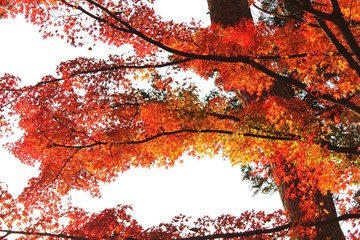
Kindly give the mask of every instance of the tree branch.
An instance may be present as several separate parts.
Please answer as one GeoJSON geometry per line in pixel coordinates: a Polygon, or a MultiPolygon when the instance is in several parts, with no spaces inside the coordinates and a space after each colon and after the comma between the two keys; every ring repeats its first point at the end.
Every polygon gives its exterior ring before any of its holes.
{"type": "Polygon", "coordinates": [[[332,15],[331,13],[327,13],[320,11],[316,9],[312,6],[310,1],[298,0],[292,0],[292,4],[300,9],[305,11],[315,16],[322,18],[322,19],[332,21],[332,15]]]}
{"type": "MultiPolygon", "coordinates": [[[[133,65],[119,65],[106,67],[102,68],[98,68],[81,71],[80,71],[70,74],[70,77],[74,77],[83,74],[101,72],[117,70],[122,69],[138,69],[157,68],[161,68],[179,64],[188,62],[193,60],[194,59],[185,58],[184,59],[176,60],[168,62],[156,64],[133,65]]],[[[61,78],[55,78],[51,80],[39,82],[32,87],[34,87],[51,83],[63,81],[65,79],[61,78]]]]}
{"type": "Polygon", "coordinates": [[[52,182],[54,183],[59,177],[61,173],[62,173],[66,166],[75,155],[77,153],[82,149],[76,149],[66,160],[61,168],[58,172],[56,176],[54,178],[52,182]]]}
{"type": "Polygon", "coordinates": [[[82,74],[92,73],[99,72],[110,71],[122,69],[138,69],[157,68],[161,68],[188,62],[193,60],[194,59],[185,58],[183,59],[177,60],[164,63],[156,64],[133,65],[120,65],[114,66],[88,70],[82,71],[77,72],[71,75],[72,77],[75,76],[82,74]]]}
{"type": "Polygon", "coordinates": [[[210,116],[215,117],[221,120],[228,119],[226,120],[231,120],[235,122],[240,122],[240,118],[239,118],[235,116],[223,114],[212,112],[207,112],[206,114],[210,116]]]}
{"type": "Polygon", "coordinates": [[[55,143],[52,144],[51,147],[57,147],[73,149],[80,149],[89,148],[100,145],[106,145],[109,143],[103,142],[95,142],[95,143],[83,145],[67,145],[55,143]]]}
{"type": "Polygon", "coordinates": [[[360,67],[358,63],[353,59],[352,55],[341,43],[337,38],[335,35],[329,28],[323,19],[316,17],[316,19],[318,22],[321,28],[325,33],[330,40],[337,49],[339,52],[345,59],[348,63],[351,68],[355,70],[358,76],[360,76],[360,67]]]}
{"type": "Polygon", "coordinates": [[[321,139],[320,144],[323,148],[324,147],[329,150],[335,152],[341,153],[354,154],[359,155],[360,153],[360,146],[354,147],[350,147],[338,146],[330,144],[327,140],[321,139]]]}
{"type": "Polygon", "coordinates": [[[322,99],[335,104],[341,105],[348,109],[353,111],[358,114],[360,114],[360,106],[357,105],[353,103],[346,98],[342,98],[338,99],[331,95],[327,94],[323,94],[319,91],[317,90],[310,92],[308,90],[308,86],[302,82],[297,80],[290,77],[284,76],[277,73],[267,68],[263,65],[253,60],[248,60],[247,63],[255,68],[260,71],[273,78],[281,81],[286,82],[303,90],[316,99],[322,99]]]}
{"type": "Polygon", "coordinates": [[[35,236],[52,237],[68,239],[81,240],[86,240],[89,239],[85,237],[71,236],[73,235],[59,234],[43,232],[36,232],[24,231],[6,230],[0,229],[0,232],[6,233],[7,236],[12,234],[19,235],[35,236]]]}
{"type": "Polygon", "coordinates": [[[242,237],[244,237],[274,233],[289,229],[292,227],[301,226],[309,227],[314,226],[320,226],[327,225],[332,223],[346,220],[351,219],[356,219],[360,218],[360,214],[345,214],[338,217],[331,219],[315,222],[310,222],[302,224],[298,224],[288,223],[287,224],[272,228],[259,230],[255,230],[237,233],[214,234],[213,235],[201,236],[192,237],[177,239],[180,240],[204,240],[215,239],[219,238],[226,239],[242,237]]]}
{"type": "MultiPolygon", "coordinates": [[[[321,226],[350,219],[360,219],[360,214],[345,214],[335,218],[314,222],[309,222],[301,224],[287,223],[287,224],[272,228],[255,230],[242,232],[238,233],[233,233],[215,234],[203,236],[199,236],[177,239],[180,240],[206,240],[219,238],[226,239],[241,237],[246,237],[267,234],[271,233],[275,233],[295,227],[304,226],[304,227],[321,226]]],[[[30,236],[40,236],[61,238],[79,240],[86,240],[89,238],[62,234],[58,234],[42,232],[29,232],[25,231],[5,230],[0,229],[0,232],[6,233],[7,236],[11,234],[18,234],[30,236]]]]}
{"type": "MultiPolygon", "coordinates": [[[[116,145],[131,144],[139,144],[151,141],[153,140],[164,136],[181,134],[186,133],[209,133],[222,134],[231,135],[239,133],[235,131],[222,130],[214,129],[204,129],[200,130],[192,129],[183,129],[179,130],[171,131],[159,133],[153,136],[140,140],[118,142],[112,143],[116,145]]],[[[295,137],[291,136],[277,136],[265,135],[249,133],[240,133],[240,135],[247,137],[251,137],[263,139],[284,141],[291,141],[295,140],[295,137]]]]}
{"type": "MultiPolygon", "coordinates": [[[[251,5],[253,6],[260,11],[270,15],[272,15],[279,18],[291,20],[294,20],[298,22],[303,22],[303,19],[299,18],[295,16],[290,16],[277,13],[279,12],[274,12],[266,10],[260,7],[255,4],[251,5]]],[[[307,24],[312,27],[318,28],[320,27],[316,24],[310,23],[307,24]]]]}
{"type": "Polygon", "coordinates": [[[339,30],[342,34],[345,40],[349,46],[353,53],[354,53],[358,60],[360,60],[360,48],[356,40],[355,39],[353,34],[349,28],[347,23],[341,11],[339,4],[337,0],[331,0],[332,9],[332,13],[325,13],[321,11],[317,10],[311,6],[310,1],[308,3],[304,1],[296,0],[292,2],[299,8],[303,10],[308,12],[316,17],[316,18],[329,21],[333,23],[337,26],[339,30]]]}
{"type": "MultiPolygon", "coordinates": [[[[241,62],[249,65],[273,78],[286,82],[298,87],[303,90],[307,92],[307,85],[297,80],[288,77],[282,76],[269,69],[257,62],[249,56],[230,56],[206,55],[184,52],[170,47],[145,35],[133,27],[128,23],[124,21],[100,4],[97,3],[92,0],[85,0],[88,2],[99,8],[128,29],[134,34],[140,38],[168,52],[181,56],[192,59],[204,60],[224,62],[241,62]]],[[[344,99],[337,99],[331,95],[323,94],[319,91],[308,93],[315,97],[341,105],[356,112],[356,113],[360,114],[360,107],[353,103],[344,99]]],[[[113,24],[109,23],[104,20],[110,26],[118,30],[120,29],[113,24]]],[[[331,15],[323,14],[327,17],[331,15]]]]}
{"type": "MultiPolygon", "coordinates": [[[[206,55],[186,52],[172,48],[144,34],[136,29],[113,13],[108,9],[100,4],[92,0],[85,0],[89,3],[100,9],[119,23],[124,26],[127,33],[131,33],[151,44],[170,53],[180,56],[185,57],[186,61],[190,61],[194,59],[201,60],[214,61],[232,63],[241,62],[249,65],[269,76],[297,87],[307,92],[308,86],[302,82],[288,77],[283,76],[267,68],[263,65],[259,63],[253,58],[249,56],[230,56],[210,55],[206,55]]],[[[319,91],[311,92],[309,94],[315,97],[337,104],[341,105],[359,114],[360,114],[360,107],[346,99],[341,98],[337,99],[331,95],[323,94],[319,91]]],[[[64,3],[81,11],[92,18],[108,25],[118,31],[124,31],[124,29],[98,16],[93,15],[82,7],[73,5],[63,0],[64,3]]],[[[318,15],[323,17],[324,19],[328,19],[330,15],[324,13],[318,15]]],[[[261,56],[257,59],[265,58],[270,59],[270,56],[261,56]]],[[[52,81],[59,81],[62,79],[53,79],[52,81]]],[[[49,82],[40,82],[39,84],[44,84],[49,82]]],[[[294,57],[300,57],[296,53],[294,57]]],[[[306,9],[310,7],[306,5],[306,9]]]]}
{"type": "MultiPolygon", "coordinates": [[[[193,129],[181,129],[177,130],[171,131],[166,131],[138,140],[133,140],[117,142],[113,142],[95,141],[94,143],[83,145],[71,145],[59,144],[55,142],[47,136],[41,131],[40,132],[47,140],[51,142],[51,147],[59,147],[64,148],[81,150],[82,149],[94,147],[100,145],[125,145],[140,144],[148,142],[166,136],[168,136],[189,133],[194,133],[198,134],[205,133],[223,134],[228,135],[239,134],[245,137],[250,137],[254,138],[271,140],[278,141],[295,141],[301,139],[301,136],[292,134],[287,134],[281,135],[281,133],[278,135],[269,135],[250,133],[240,133],[235,131],[218,129],[203,129],[199,130],[193,129]]],[[[338,146],[330,144],[327,140],[321,139],[320,144],[327,149],[334,152],[343,153],[356,154],[360,154],[359,147],[350,147],[338,146]]],[[[211,114],[220,119],[229,119],[235,121],[239,121],[239,119],[235,117],[219,114],[211,114]]]]}
{"type": "Polygon", "coordinates": [[[337,25],[338,29],[339,29],[348,45],[359,61],[360,61],[360,49],[358,44],[354,37],[354,36],[349,27],[341,11],[339,4],[337,0],[331,0],[333,11],[331,14],[333,16],[332,18],[332,22],[337,25]]]}
{"type": "MultiPolygon", "coordinates": [[[[272,233],[275,233],[295,227],[304,226],[304,227],[321,226],[350,219],[360,219],[360,214],[345,214],[335,218],[314,222],[309,222],[300,224],[290,223],[276,227],[272,228],[255,230],[242,232],[238,233],[233,233],[215,234],[203,236],[199,236],[177,239],[180,240],[207,240],[219,238],[226,239],[241,237],[244,237],[260,235],[272,233]]],[[[63,234],[59,234],[43,232],[35,232],[8,230],[4,230],[0,229],[0,232],[6,233],[6,236],[13,234],[17,234],[31,236],[40,236],[60,238],[68,239],[81,240],[86,240],[89,238],[70,235],[63,234]]]]}
{"type": "MultiPolygon", "coordinates": [[[[321,146],[331,151],[340,153],[357,154],[357,155],[360,154],[360,146],[356,147],[352,147],[338,146],[331,144],[327,140],[323,139],[321,139],[320,142],[321,146]]],[[[231,120],[235,122],[239,122],[240,120],[239,118],[234,116],[216,113],[211,113],[206,113],[210,116],[212,116],[222,120],[224,119],[231,120]]],[[[295,135],[288,135],[288,139],[287,140],[297,139],[301,139],[301,136],[295,135]]],[[[249,133],[248,136],[250,137],[249,133]]]]}

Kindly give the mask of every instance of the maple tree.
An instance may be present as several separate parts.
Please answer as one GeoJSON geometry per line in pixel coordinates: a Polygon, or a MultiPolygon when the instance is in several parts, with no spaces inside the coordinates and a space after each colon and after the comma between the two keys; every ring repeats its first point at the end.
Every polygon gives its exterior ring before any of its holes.
{"type": "Polygon", "coordinates": [[[18,77],[8,74],[1,77],[1,119],[2,133],[7,134],[15,128],[11,116],[19,117],[18,125],[24,132],[20,140],[8,145],[9,150],[26,165],[40,164],[40,176],[31,179],[21,195],[15,200],[5,188],[1,189],[1,216],[8,229],[0,230],[6,234],[25,234],[26,239],[41,236],[80,239],[189,239],[244,238],[248,239],[294,237],[298,239],[345,239],[338,221],[351,219],[354,229],[347,234],[351,238],[360,238],[357,226],[360,215],[356,186],[360,179],[359,162],[360,144],[359,103],[360,49],[358,45],[360,3],[350,0],[272,0],[255,1],[235,0],[208,0],[212,24],[206,28],[195,22],[179,23],[164,20],[153,11],[152,0],[111,1],[77,0],[9,0],[0,2],[0,14],[6,17],[24,14],[31,23],[39,25],[45,37],[59,36],[78,48],[89,42],[107,44],[125,50],[106,59],[80,57],[60,63],[55,76],[46,76],[34,86],[22,86],[18,77]],[[93,214],[63,203],[63,199],[72,189],[88,191],[94,196],[99,196],[99,183],[112,181],[122,172],[132,167],[174,166],[185,153],[198,156],[221,154],[233,164],[248,166],[244,176],[258,188],[268,181],[273,181],[280,193],[285,210],[270,214],[248,211],[237,217],[225,215],[215,219],[205,217],[194,222],[182,215],[174,218],[173,222],[144,230],[129,214],[130,207],[122,205],[93,214]],[[181,77],[190,72],[215,83],[217,88],[205,97],[199,95],[199,86],[181,77]],[[264,16],[254,21],[247,6],[254,5],[264,16]],[[135,82],[147,83],[149,87],[139,87],[135,82]],[[60,225],[59,219],[65,220],[69,224],[60,225]]]}

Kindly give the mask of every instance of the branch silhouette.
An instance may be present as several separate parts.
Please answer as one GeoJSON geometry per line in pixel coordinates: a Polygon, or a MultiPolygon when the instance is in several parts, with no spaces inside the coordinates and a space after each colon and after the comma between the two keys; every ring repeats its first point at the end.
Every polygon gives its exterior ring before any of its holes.
{"type": "MultiPolygon", "coordinates": [[[[335,222],[344,221],[350,219],[360,219],[360,213],[356,213],[352,214],[345,214],[332,219],[325,220],[316,222],[311,222],[300,224],[290,223],[292,222],[277,227],[264,229],[254,230],[236,233],[213,234],[211,235],[190,237],[177,239],[178,240],[209,240],[218,238],[227,239],[239,237],[248,237],[258,235],[281,232],[281,231],[289,229],[292,227],[299,226],[309,227],[314,226],[320,226],[330,224],[335,222]]],[[[66,239],[83,240],[87,240],[88,238],[84,236],[78,236],[63,234],[59,234],[44,232],[19,231],[15,230],[10,230],[12,229],[6,230],[0,229],[0,232],[7,234],[1,237],[0,236],[0,240],[4,238],[4,236],[8,236],[12,234],[16,235],[39,236],[52,237],[66,239]]],[[[130,239],[137,239],[135,238],[127,238],[130,239]]],[[[166,240],[165,238],[161,240],[166,240]]]]}
{"type": "Polygon", "coordinates": [[[299,226],[311,227],[312,226],[320,226],[329,224],[350,219],[358,219],[360,218],[360,214],[345,214],[335,218],[316,222],[310,222],[301,224],[287,223],[287,224],[272,228],[258,230],[246,231],[247,232],[234,233],[216,234],[204,236],[200,236],[185,238],[177,239],[180,240],[207,240],[219,238],[226,239],[234,238],[239,237],[246,237],[265,234],[274,233],[289,229],[292,227],[299,226]]]}
{"type": "MultiPolygon", "coordinates": [[[[360,114],[360,106],[357,105],[345,98],[336,98],[333,96],[328,94],[324,94],[319,91],[309,91],[310,87],[300,80],[287,76],[282,75],[274,71],[259,63],[255,57],[239,55],[240,56],[224,56],[208,54],[200,54],[188,52],[173,48],[146,35],[118,16],[102,5],[92,0],[87,0],[85,1],[102,11],[123,27],[118,26],[106,19],[94,15],[80,6],[75,6],[63,0],[64,3],[77,9],[92,18],[107,25],[117,31],[130,33],[149,43],[166,51],[166,52],[190,59],[209,61],[215,61],[227,63],[242,63],[246,64],[271,77],[280,81],[288,83],[301,89],[317,99],[321,99],[336,104],[341,105],[348,109],[353,111],[358,114],[360,114]]],[[[331,15],[325,14],[325,18],[323,19],[328,19],[331,15]]],[[[335,19],[329,18],[333,20],[335,19]]]]}

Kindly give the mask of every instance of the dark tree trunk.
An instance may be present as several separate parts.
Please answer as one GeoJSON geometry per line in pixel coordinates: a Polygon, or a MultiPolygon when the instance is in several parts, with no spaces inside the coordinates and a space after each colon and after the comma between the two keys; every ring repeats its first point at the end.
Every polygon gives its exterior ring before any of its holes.
{"type": "Polygon", "coordinates": [[[229,26],[233,26],[238,23],[242,19],[251,19],[251,13],[248,4],[248,0],[208,0],[208,5],[210,14],[210,18],[212,23],[217,23],[223,25],[224,27],[229,26]]]}
{"type": "MultiPolygon", "coordinates": [[[[220,24],[225,27],[229,26],[233,26],[245,19],[252,19],[247,0],[208,0],[209,11],[210,13],[211,22],[214,23],[220,24]]],[[[300,222],[302,217],[305,213],[300,208],[300,201],[305,201],[298,198],[289,198],[289,192],[290,186],[296,186],[300,180],[296,176],[294,181],[290,183],[286,183],[280,179],[279,180],[278,189],[285,209],[288,213],[289,220],[296,222],[300,222]]],[[[322,194],[320,190],[314,189],[311,197],[319,211],[317,212],[330,212],[327,214],[321,214],[315,217],[311,221],[318,221],[328,219],[335,218],[337,215],[332,195],[330,192],[325,195],[322,194]]],[[[316,228],[317,239],[327,239],[340,240],[345,238],[338,222],[321,226],[316,228]]],[[[284,83],[275,80],[273,87],[268,93],[264,93],[264,98],[267,95],[277,95],[285,98],[289,98],[293,97],[293,91],[290,85],[284,85],[284,83]]],[[[290,174],[297,171],[293,171],[295,166],[291,166],[284,170],[290,174]]],[[[295,233],[297,239],[309,239],[308,236],[300,234],[298,235],[295,233]]],[[[292,191],[296,191],[296,187],[291,187],[292,191]]],[[[273,166],[273,168],[282,167],[284,166],[273,166]]],[[[283,164],[287,164],[285,158],[283,164]]],[[[273,172],[277,172],[275,168],[273,172]]]]}

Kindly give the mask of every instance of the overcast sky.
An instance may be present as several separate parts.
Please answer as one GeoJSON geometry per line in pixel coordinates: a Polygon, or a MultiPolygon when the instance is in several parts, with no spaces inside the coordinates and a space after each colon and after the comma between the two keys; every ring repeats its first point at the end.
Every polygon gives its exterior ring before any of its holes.
{"type": "MultiPolygon", "coordinates": [[[[252,198],[252,192],[248,190],[246,183],[241,183],[241,178],[239,166],[232,167],[228,162],[219,157],[212,159],[205,159],[199,160],[190,158],[186,158],[184,163],[168,170],[160,169],[133,169],[121,175],[116,182],[104,186],[102,190],[103,199],[93,199],[86,193],[74,193],[73,198],[76,203],[88,210],[95,211],[107,207],[113,207],[120,203],[125,204],[133,204],[134,210],[133,214],[139,222],[147,227],[165,221],[170,221],[172,217],[181,213],[192,216],[199,217],[204,215],[217,216],[226,213],[237,215],[247,209],[251,209],[272,211],[282,207],[278,194],[267,196],[260,195],[252,198]]],[[[97,47],[90,51],[89,50],[69,47],[65,42],[58,39],[51,39],[43,40],[36,27],[29,25],[21,18],[0,21],[0,51],[1,55],[0,62],[0,74],[9,73],[19,76],[27,83],[33,83],[39,81],[43,75],[54,75],[57,63],[80,56],[89,56],[106,57],[109,52],[109,47],[97,47]]],[[[167,19],[173,19],[177,21],[186,21],[192,18],[202,19],[208,24],[209,18],[206,0],[157,0],[157,10],[167,19]]],[[[19,194],[29,178],[37,174],[36,169],[23,165],[3,149],[0,149],[0,181],[8,183],[9,190],[15,195],[19,194]]]]}

